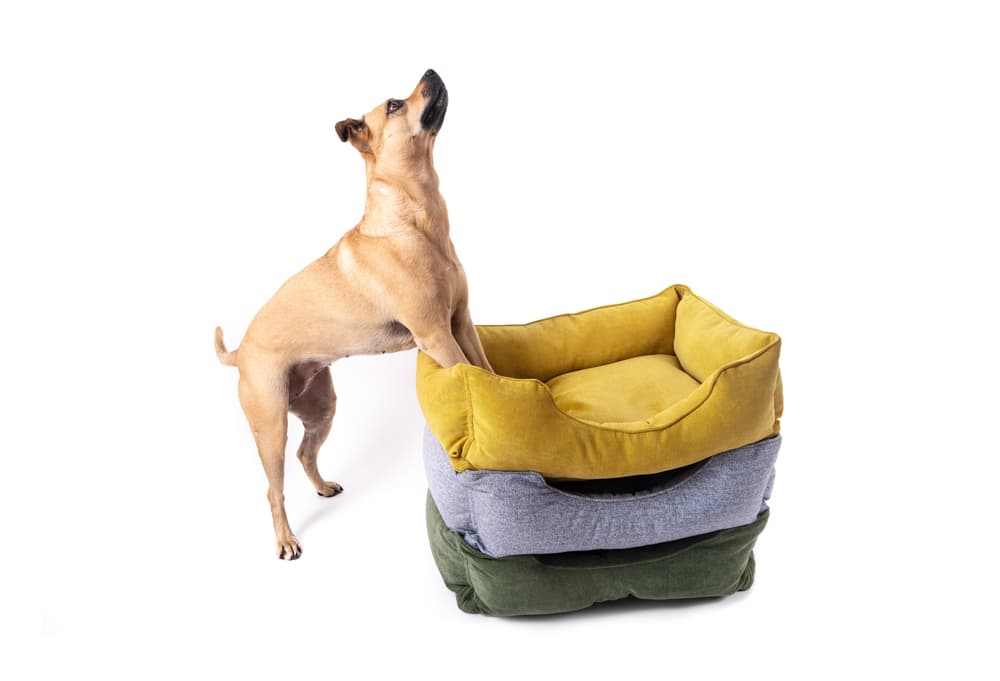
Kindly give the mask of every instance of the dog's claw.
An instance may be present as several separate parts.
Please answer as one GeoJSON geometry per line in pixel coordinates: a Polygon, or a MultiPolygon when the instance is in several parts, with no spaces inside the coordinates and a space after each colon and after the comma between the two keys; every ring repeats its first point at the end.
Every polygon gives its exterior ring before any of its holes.
{"type": "Polygon", "coordinates": [[[337,495],[343,492],[343,487],[337,483],[326,481],[321,488],[317,489],[317,494],[322,497],[329,498],[337,495]]]}
{"type": "Polygon", "coordinates": [[[301,555],[302,549],[296,538],[292,537],[292,538],[282,543],[278,543],[278,548],[277,555],[279,559],[289,561],[298,559],[301,555]]]}
{"type": "Polygon", "coordinates": [[[301,550],[296,551],[296,550],[287,548],[283,548],[281,553],[279,556],[280,559],[287,561],[297,560],[301,555],[301,550]]]}

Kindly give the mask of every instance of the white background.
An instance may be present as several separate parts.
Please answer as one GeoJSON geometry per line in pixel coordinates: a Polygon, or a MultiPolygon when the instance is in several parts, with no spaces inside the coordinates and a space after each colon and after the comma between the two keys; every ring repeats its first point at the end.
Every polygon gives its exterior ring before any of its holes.
{"type": "Polygon", "coordinates": [[[800,678],[923,674],[996,679],[995,477],[997,473],[995,311],[1000,141],[998,15],[988,2],[729,3],[557,5],[358,2],[345,3],[5,3],[0,11],[0,276],[2,280],[2,639],[4,678],[354,678],[432,672],[433,678],[652,677],[800,678]],[[478,323],[518,322],[648,295],[682,282],[744,322],[782,334],[786,408],[771,524],[758,543],[758,580],[750,593],[700,604],[613,604],[568,616],[510,620],[464,615],[441,582],[426,544],[413,353],[343,361],[333,368],[340,410],[319,465],[347,491],[333,500],[319,499],[290,456],[286,488],[288,516],[306,551],[294,564],[275,559],[264,477],[236,398],[236,371],[217,364],[210,336],[219,323],[234,348],[253,315],[283,280],[323,252],[360,218],[364,198],[363,161],[333,133],[334,122],[408,93],[429,66],[441,73],[452,98],[435,157],[478,323]]]}

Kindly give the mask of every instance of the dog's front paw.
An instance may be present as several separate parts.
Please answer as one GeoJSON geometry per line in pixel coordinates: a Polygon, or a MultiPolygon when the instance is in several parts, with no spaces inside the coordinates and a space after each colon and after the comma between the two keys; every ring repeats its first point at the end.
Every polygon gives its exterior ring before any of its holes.
{"type": "Polygon", "coordinates": [[[335,482],[325,481],[321,485],[317,487],[317,492],[320,496],[327,497],[332,497],[340,494],[343,490],[342,486],[335,482]]]}
{"type": "Polygon", "coordinates": [[[277,540],[277,555],[279,559],[291,561],[299,558],[302,553],[302,549],[297,539],[294,535],[288,535],[288,538],[277,540]]]}

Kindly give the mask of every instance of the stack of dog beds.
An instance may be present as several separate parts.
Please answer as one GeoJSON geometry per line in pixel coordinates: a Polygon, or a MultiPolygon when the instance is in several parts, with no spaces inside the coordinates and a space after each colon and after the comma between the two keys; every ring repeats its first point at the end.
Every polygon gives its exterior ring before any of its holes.
{"type": "Polygon", "coordinates": [[[495,374],[466,364],[444,369],[423,353],[418,355],[417,391],[427,424],[423,449],[429,487],[426,512],[431,551],[444,580],[463,611],[497,615],[547,614],[581,609],[598,602],[631,597],[656,600],[721,596],[751,587],[754,571],[753,545],[767,521],[782,406],[778,336],[744,326],[683,286],[673,286],[653,297],[520,325],[477,327],[495,374]]]}

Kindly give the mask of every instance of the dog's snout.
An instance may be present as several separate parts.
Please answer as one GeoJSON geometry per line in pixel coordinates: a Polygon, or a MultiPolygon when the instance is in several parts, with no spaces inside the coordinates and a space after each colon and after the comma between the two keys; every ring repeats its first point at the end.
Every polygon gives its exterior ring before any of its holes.
{"type": "Polygon", "coordinates": [[[419,85],[420,93],[425,99],[426,104],[421,116],[420,122],[423,129],[436,133],[441,127],[448,104],[448,97],[447,90],[440,76],[432,69],[427,69],[419,85]]]}
{"type": "Polygon", "coordinates": [[[441,91],[445,89],[443,81],[438,73],[432,69],[428,69],[425,73],[420,81],[423,87],[422,94],[426,97],[435,97],[441,91]]]}

